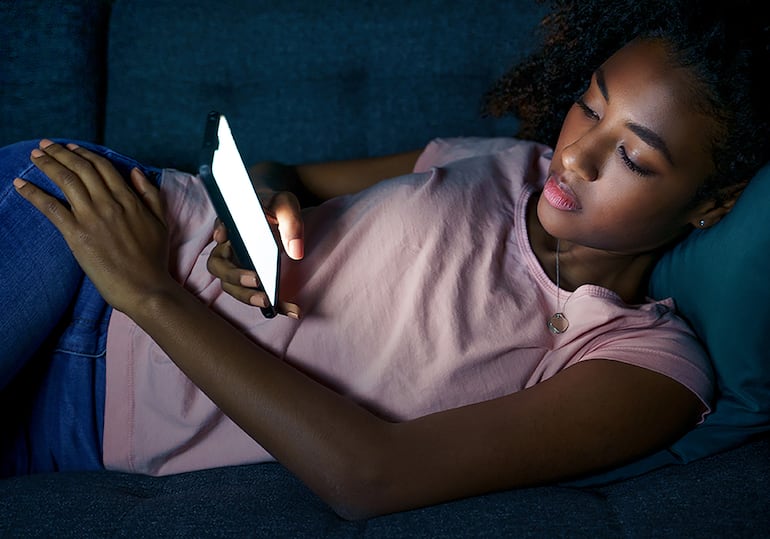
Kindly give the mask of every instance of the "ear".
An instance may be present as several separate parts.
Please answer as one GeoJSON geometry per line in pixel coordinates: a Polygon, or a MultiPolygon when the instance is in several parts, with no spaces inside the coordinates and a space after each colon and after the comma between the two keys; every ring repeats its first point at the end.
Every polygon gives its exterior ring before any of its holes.
{"type": "Polygon", "coordinates": [[[719,222],[733,207],[749,181],[744,181],[725,188],[720,191],[716,198],[706,201],[699,205],[693,213],[693,218],[689,221],[693,227],[701,229],[708,228],[719,222]]]}

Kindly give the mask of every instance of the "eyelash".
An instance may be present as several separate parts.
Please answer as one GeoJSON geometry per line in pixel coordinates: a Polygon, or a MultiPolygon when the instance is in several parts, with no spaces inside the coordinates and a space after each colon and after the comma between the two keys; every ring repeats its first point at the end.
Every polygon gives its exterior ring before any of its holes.
{"type": "Polygon", "coordinates": [[[622,160],[627,167],[634,173],[638,175],[644,177],[649,176],[653,173],[651,171],[640,166],[634,163],[628,156],[624,146],[619,146],[617,150],[622,160]]]}
{"type": "Polygon", "coordinates": [[[598,120],[600,119],[599,115],[588,106],[582,98],[579,98],[574,101],[579,107],[587,118],[594,120],[598,120]]]}
{"type": "MultiPolygon", "coordinates": [[[[630,159],[624,147],[620,146],[617,151],[621,159],[627,168],[637,175],[644,177],[651,175],[652,171],[639,166],[630,159]]],[[[598,121],[600,118],[598,114],[586,104],[582,98],[578,98],[575,102],[587,118],[591,120],[598,121]]]]}

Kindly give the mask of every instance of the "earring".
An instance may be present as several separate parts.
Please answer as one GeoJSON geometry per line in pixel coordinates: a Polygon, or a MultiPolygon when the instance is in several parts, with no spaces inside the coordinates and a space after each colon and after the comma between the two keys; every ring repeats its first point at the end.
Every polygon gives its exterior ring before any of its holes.
{"type": "Polygon", "coordinates": [[[704,228],[706,223],[704,219],[701,219],[699,222],[699,226],[700,228],[704,228]]]}

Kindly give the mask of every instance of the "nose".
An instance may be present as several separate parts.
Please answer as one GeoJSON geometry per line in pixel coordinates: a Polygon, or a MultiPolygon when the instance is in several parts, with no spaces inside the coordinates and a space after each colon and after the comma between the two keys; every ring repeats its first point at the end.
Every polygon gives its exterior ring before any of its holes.
{"type": "Polygon", "coordinates": [[[588,132],[568,145],[563,148],[561,154],[561,159],[564,169],[573,172],[585,181],[595,181],[599,173],[599,165],[598,144],[588,132]]]}

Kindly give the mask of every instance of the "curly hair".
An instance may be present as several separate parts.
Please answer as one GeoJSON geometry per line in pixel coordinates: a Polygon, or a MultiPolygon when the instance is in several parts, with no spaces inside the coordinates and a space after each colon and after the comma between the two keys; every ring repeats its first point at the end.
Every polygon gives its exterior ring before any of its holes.
{"type": "Polygon", "coordinates": [[[518,137],[536,140],[552,145],[556,143],[564,115],[584,89],[593,71],[618,49],[634,39],[657,38],[665,42],[674,64],[692,69],[700,84],[692,90],[703,111],[715,117],[721,129],[711,144],[716,172],[705,181],[696,199],[717,198],[721,189],[750,179],[762,165],[770,160],[770,36],[770,24],[757,0],[566,0],[551,0],[549,11],[541,23],[542,46],[498,80],[484,97],[484,115],[497,117],[514,114],[520,121],[518,137]]]}

